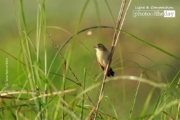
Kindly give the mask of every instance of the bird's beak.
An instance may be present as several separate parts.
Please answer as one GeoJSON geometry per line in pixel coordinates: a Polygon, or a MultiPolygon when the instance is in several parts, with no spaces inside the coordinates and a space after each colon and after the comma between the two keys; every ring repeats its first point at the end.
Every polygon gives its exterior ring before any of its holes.
{"type": "Polygon", "coordinates": [[[98,48],[97,44],[96,46],[95,44],[94,48],[98,48]]]}

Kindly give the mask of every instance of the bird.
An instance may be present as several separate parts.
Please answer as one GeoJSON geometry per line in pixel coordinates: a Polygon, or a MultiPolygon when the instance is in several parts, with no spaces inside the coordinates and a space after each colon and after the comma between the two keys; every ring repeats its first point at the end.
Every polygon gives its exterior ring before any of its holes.
{"type": "MultiPolygon", "coordinates": [[[[105,71],[106,67],[107,66],[110,55],[110,52],[108,50],[103,44],[99,43],[100,44],[96,44],[94,47],[96,50],[96,54],[97,60],[102,70],[105,71]]],[[[114,75],[115,73],[114,72],[111,67],[110,67],[107,73],[107,77],[115,76],[114,75]]]]}

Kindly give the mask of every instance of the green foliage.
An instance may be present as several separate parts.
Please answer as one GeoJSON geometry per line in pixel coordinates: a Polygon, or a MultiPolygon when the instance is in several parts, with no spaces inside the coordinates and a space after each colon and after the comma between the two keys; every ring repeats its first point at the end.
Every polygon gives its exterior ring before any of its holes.
{"type": "MultiPolygon", "coordinates": [[[[46,120],[50,119],[54,120],[65,119],[81,120],[94,118],[93,117],[94,108],[97,103],[102,78],[102,74],[98,68],[93,49],[93,44],[99,42],[103,42],[108,45],[111,42],[103,40],[109,37],[108,36],[112,37],[113,34],[108,34],[114,31],[115,22],[111,3],[107,0],[103,1],[93,1],[87,0],[78,5],[80,10],[78,19],[75,24],[76,26],[73,34],[66,28],[55,26],[48,26],[48,2],[50,1],[41,0],[36,3],[37,7],[36,15],[36,23],[32,24],[36,27],[30,30],[28,28],[30,24],[27,18],[29,14],[26,10],[26,5],[23,0],[19,0],[19,2],[13,1],[16,15],[16,20],[19,36],[18,40],[19,47],[12,49],[19,53],[12,53],[5,49],[0,48],[0,51],[7,57],[8,55],[8,66],[5,67],[4,70],[8,69],[9,75],[9,86],[4,86],[4,82],[2,82],[0,105],[0,119],[35,120],[46,120]],[[85,27],[83,20],[84,20],[88,7],[91,7],[94,6],[97,17],[97,25],[92,25],[85,27]],[[106,20],[101,18],[101,8],[103,3],[112,21],[112,25],[106,24],[106,20]],[[57,36],[52,33],[57,31],[64,33],[60,36],[61,41],[56,41],[55,36],[57,36]],[[92,36],[88,35],[82,36],[89,31],[95,33],[99,29],[99,34],[92,36]],[[9,66],[12,62],[14,65],[9,66]],[[93,38],[95,42],[91,42],[93,38]],[[14,54],[18,54],[16,58],[14,54]]],[[[157,52],[167,56],[161,60],[160,63],[156,63],[153,57],[151,57],[147,54],[141,54],[141,52],[131,53],[123,52],[123,45],[126,45],[123,40],[119,40],[120,44],[116,50],[121,53],[115,54],[116,58],[113,60],[112,65],[115,68],[116,76],[106,80],[105,92],[96,120],[108,120],[131,119],[149,120],[156,119],[160,120],[169,119],[179,119],[180,101],[179,102],[180,92],[180,83],[179,76],[180,72],[178,67],[173,67],[173,65],[164,63],[164,59],[176,59],[179,63],[180,58],[169,50],[163,48],[144,39],[139,36],[135,35],[127,30],[122,30],[121,35],[125,38],[133,39],[138,44],[128,43],[130,49],[133,51],[133,46],[144,43],[146,47],[151,48],[157,52]],[[142,63],[135,59],[130,60],[134,56],[144,60],[142,63]],[[168,72],[173,70],[174,74],[169,75],[168,72]],[[166,71],[167,67],[171,69],[167,72],[166,71]]],[[[5,77],[1,77],[2,81],[6,79],[5,77]]],[[[84,21],[87,23],[92,20],[88,18],[89,21],[84,21]]],[[[15,44],[14,42],[8,44],[15,44]]],[[[72,18],[70,21],[73,22],[72,18]]]]}

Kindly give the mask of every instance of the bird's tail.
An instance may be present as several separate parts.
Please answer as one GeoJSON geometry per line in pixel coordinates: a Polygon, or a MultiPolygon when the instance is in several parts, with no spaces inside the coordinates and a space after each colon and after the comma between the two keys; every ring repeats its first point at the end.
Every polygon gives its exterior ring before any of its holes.
{"type": "Polygon", "coordinates": [[[111,67],[108,71],[107,76],[109,77],[114,76],[115,73],[114,72],[111,67]]]}

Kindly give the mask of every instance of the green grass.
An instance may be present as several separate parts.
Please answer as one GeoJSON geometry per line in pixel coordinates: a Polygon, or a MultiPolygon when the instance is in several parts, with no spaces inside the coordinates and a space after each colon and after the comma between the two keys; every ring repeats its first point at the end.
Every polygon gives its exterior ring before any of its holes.
{"type": "MultiPolygon", "coordinates": [[[[87,0],[82,3],[81,10],[75,25],[75,29],[73,33],[66,29],[56,26],[48,26],[47,21],[47,4],[45,0],[39,1],[36,3],[37,7],[37,16],[35,24],[36,28],[29,30],[27,26],[29,26],[27,18],[28,14],[25,9],[24,0],[20,0],[14,3],[16,15],[16,22],[19,35],[19,39],[18,43],[20,47],[15,50],[18,51],[18,57],[4,49],[0,49],[8,58],[9,86],[3,86],[0,93],[1,94],[0,105],[0,119],[35,120],[57,120],[62,119],[66,120],[70,119],[75,120],[81,120],[93,118],[92,113],[96,104],[97,104],[103,73],[99,71],[99,66],[97,65],[93,49],[91,40],[92,38],[99,42],[103,40],[97,40],[100,38],[104,39],[103,33],[104,35],[109,29],[108,33],[114,31],[115,21],[116,16],[113,16],[112,7],[109,0],[103,1],[109,16],[107,19],[111,20],[113,26],[103,25],[104,22],[101,18],[100,6],[101,6],[100,2],[87,0]],[[97,17],[97,25],[92,25],[88,27],[82,27],[83,22],[88,6],[93,4],[94,6],[97,17]],[[53,34],[49,29],[61,31],[69,37],[63,37],[62,42],[57,42],[54,38],[53,34]],[[84,39],[83,35],[88,31],[98,31],[98,34],[92,37],[86,35],[84,39]],[[15,75],[10,76],[12,71],[11,72],[12,62],[16,65],[15,75]],[[79,39],[83,39],[85,41],[80,41],[79,39]]],[[[170,64],[166,64],[162,60],[159,64],[147,54],[135,53],[131,53],[131,54],[123,52],[123,41],[121,36],[125,36],[140,44],[144,44],[146,47],[151,48],[157,52],[162,54],[171,59],[180,60],[180,57],[176,55],[169,50],[152,43],[126,30],[122,30],[120,35],[119,46],[114,51],[120,51],[114,61],[112,61],[112,65],[116,72],[115,77],[109,78],[105,81],[105,91],[96,118],[98,120],[117,120],[122,119],[137,120],[167,120],[165,119],[176,120],[180,119],[179,111],[180,107],[180,91],[179,68],[170,64]],[[128,56],[134,56],[146,60],[146,65],[128,57],[128,56]],[[174,73],[172,78],[169,77],[163,67],[171,69],[174,73]],[[146,86],[149,91],[147,92],[146,86]]],[[[110,43],[106,41],[102,41],[106,44],[110,43]]],[[[3,82],[7,78],[1,78],[3,82]]],[[[133,43],[127,43],[130,45],[133,43]]]]}

